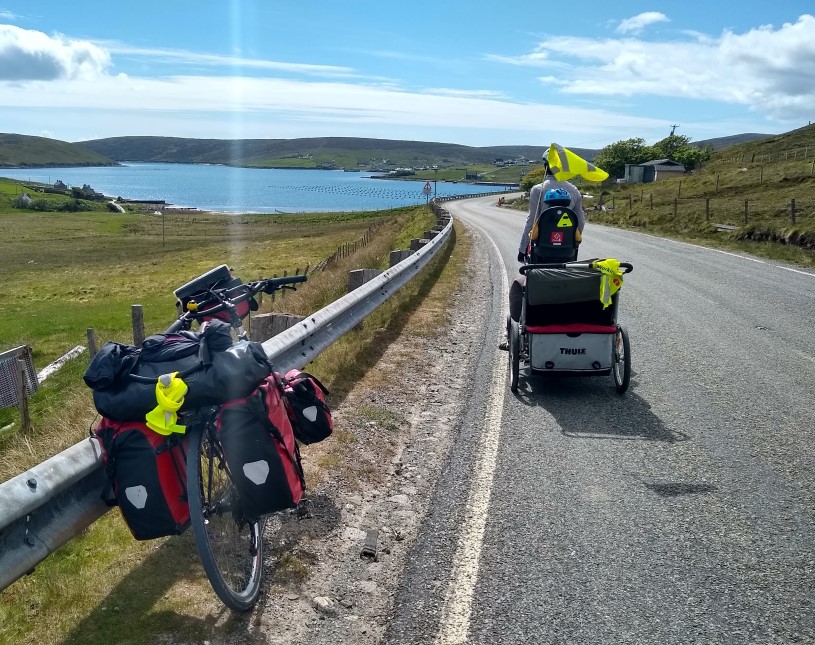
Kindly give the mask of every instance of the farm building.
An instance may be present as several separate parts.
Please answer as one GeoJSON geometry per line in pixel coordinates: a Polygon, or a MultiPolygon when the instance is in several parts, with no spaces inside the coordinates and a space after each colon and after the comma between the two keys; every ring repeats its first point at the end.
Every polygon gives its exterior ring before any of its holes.
{"type": "Polygon", "coordinates": [[[662,179],[679,176],[687,172],[683,164],[668,159],[660,159],[645,162],[641,164],[625,164],[625,183],[648,183],[662,179]]]}

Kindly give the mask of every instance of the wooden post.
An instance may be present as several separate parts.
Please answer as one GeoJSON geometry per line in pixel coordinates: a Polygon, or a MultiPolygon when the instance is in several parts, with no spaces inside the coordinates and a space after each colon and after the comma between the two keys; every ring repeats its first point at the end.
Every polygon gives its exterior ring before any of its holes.
{"type": "Polygon", "coordinates": [[[131,313],[134,345],[139,346],[142,344],[145,338],[145,334],[143,316],[143,310],[142,306],[138,304],[131,305],[131,313]]]}
{"type": "Polygon", "coordinates": [[[673,203],[673,216],[675,219],[677,215],[677,211],[678,199],[676,198],[674,198],[673,203]]]}
{"type": "Polygon", "coordinates": [[[706,198],[705,201],[705,217],[706,221],[710,221],[710,198],[706,198]]]}
{"type": "Polygon", "coordinates": [[[21,430],[26,431],[31,430],[31,420],[29,415],[27,389],[26,384],[27,380],[26,363],[24,359],[21,358],[17,360],[18,366],[18,405],[20,416],[20,424],[21,430]]]}
{"type": "Polygon", "coordinates": [[[764,166],[760,167],[760,171],[759,184],[763,183],[763,167],[764,166]]]}
{"type": "Polygon", "coordinates": [[[641,189],[641,195],[640,204],[642,204],[644,200],[644,189],[641,189]]]}
{"type": "Polygon", "coordinates": [[[815,160],[814,158],[811,167],[810,175],[811,175],[815,174],[815,160]]]}
{"type": "Polygon", "coordinates": [[[650,201],[650,210],[653,210],[653,193],[651,192],[649,197],[650,201]]]}
{"type": "Polygon", "coordinates": [[[796,224],[796,200],[793,198],[790,203],[790,216],[791,224],[794,225],[796,224]]]}
{"type": "Polygon", "coordinates": [[[632,209],[632,195],[629,191],[628,198],[629,211],[630,210],[632,209]]]}
{"type": "Polygon", "coordinates": [[[615,199],[613,195],[612,196],[612,203],[611,205],[613,210],[615,207],[615,199]]]}
{"type": "Polygon", "coordinates": [[[98,351],[98,347],[95,334],[95,330],[92,328],[87,328],[86,333],[87,341],[87,345],[89,353],[91,360],[96,355],[98,351]]]}
{"type": "Polygon", "coordinates": [[[681,193],[682,181],[680,180],[678,186],[677,198],[681,197],[681,193]]]}
{"type": "Polygon", "coordinates": [[[718,174],[717,173],[716,180],[716,185],[715,192],[719,193],[718,192],[719,186],[719,179],[720,175],[718,174]]]}
{"type": "Polygon", "coordinates": [[[746,224],[748,223],[749,215],[749,200],[745,200],[744,203],[744,223],[746,224]]]}

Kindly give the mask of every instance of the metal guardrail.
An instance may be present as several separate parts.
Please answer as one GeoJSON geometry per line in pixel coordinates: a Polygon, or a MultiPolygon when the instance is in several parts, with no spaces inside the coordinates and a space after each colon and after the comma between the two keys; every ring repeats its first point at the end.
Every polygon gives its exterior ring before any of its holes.
{"type": "MultiPolygon", "coordinates": [[[[102,463],[100,448],[96,440],[89,438],[0,485],[0,590],[7,587],[93,523],[111,509],[100,499],[106,477],[102,463]]],[[[421,271],[450,237],[452,222],[451,218],[439,233],[416,252],[367,283],[264,343],[263,347],[278,372],[302,368],[327,347],[360,322],[421,271]]],[[[434,205],[437,215],[444,210],[434,205]]]]}

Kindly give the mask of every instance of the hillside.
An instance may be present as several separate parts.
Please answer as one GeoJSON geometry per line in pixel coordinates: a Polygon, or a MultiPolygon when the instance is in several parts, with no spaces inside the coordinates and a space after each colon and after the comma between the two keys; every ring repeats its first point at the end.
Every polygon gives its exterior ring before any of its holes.
{"type": "Polygon", "coordinates": [[[763,156],[789,153],[798,150],[801,158],[812,157],[815,152],[815,124],[811,124],[779,135],[772,135],[768,138],[760,141],[754,141],[740,144],[729,148],[724,152],[724,156],[747,155],[758,155],[763,156]]]}
{"type": "MultiPolygon", "coordinates": [[[[324,167],[370,170],[380,168],[428,166],[450,167],[489,164],[496,159],[512,160],[522,157],[534,161],[540,160],[548,146],[509,146],[473,147],[455,144],[381,139],[335,137],[319,138],[226,140],[218,139],[192,139],[161,137],[116,137],[80,142],[82,146],[118,161],[189,163],[205,163],[263,167],[312,168],[324,167]]],[[[574,149],[580,154],[593,158],[596,151],[584,149],[574,149]]]]}
{"type": "Polygon", "coordinates": [[[714,152],[728,147],[740,144],[765,140],[777,136],[772,134],[747,133],[741,134],[690,142],[692,145],[698,147],[710,147],[714,152]]]}
{"type": "Polygon", "coordinates": [[[115,161],[102,154],[79,145],[42,137],[0,133],[0,167],[87,166],[105,166],[116,165],[115,161]]]}

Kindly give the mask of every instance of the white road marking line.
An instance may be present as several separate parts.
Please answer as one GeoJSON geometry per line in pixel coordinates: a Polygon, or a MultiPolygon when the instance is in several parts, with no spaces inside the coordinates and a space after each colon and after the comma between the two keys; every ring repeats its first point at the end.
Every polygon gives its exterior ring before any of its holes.
{"type": "Polygon", "coordinates": [[[791,268],[778,265],[774,265],[778,268],[808,276],[813,277],[815,278],[815,273],[812,273],[791,268]]]}
{"type": "Polygon", "coordinates": [[[731,256],[755,262],[761,264],[767,264],[766,262],[758,259],[706,246],[661,237],[645,233],[635,232],[640,235],[667,242],[679,245],[688,246],[703,250],[712,251],[731,256]]]}
{"type": "MultiPolygon", "coordinates": [[[[506,385],[507,363],[498,356],[503,352],[496,351],[490,383],[490,394],[487,405],[484,427],[479,438],[477,454],[465,516],[454,557],[451,578],[447,592],[440,626],[435,642],[439,645],[458,645],[467,643],[474,593],[478,576],[480,559],[497,459],[506,385]]],[[[502,310],[500,320],[505,320],[508,312],[507,296],[508,292],[508,280],[505,268],[501,271],[502,310]]],[[[496,244],[483,229],[478,227],[492,245],[500,262],[502,256],[496,244]]]]}

